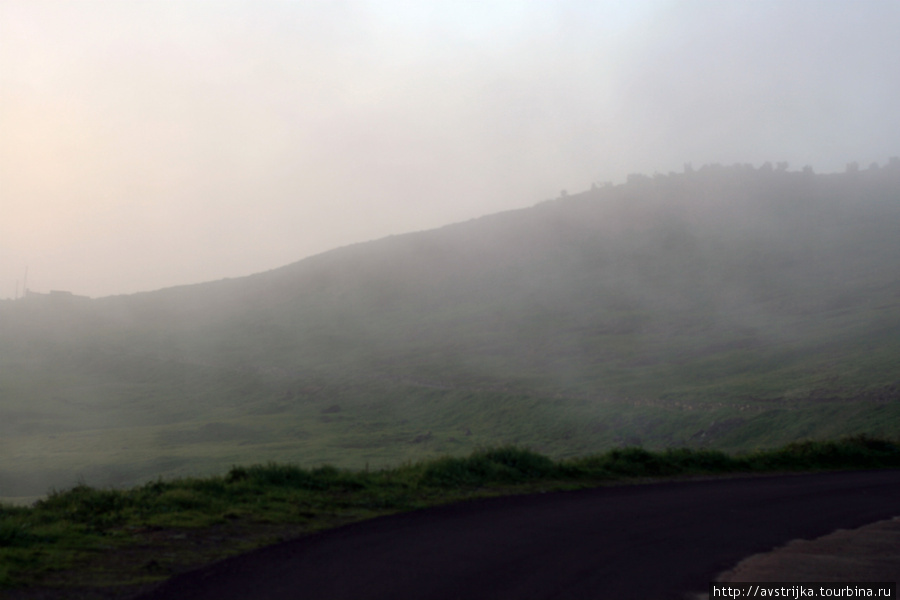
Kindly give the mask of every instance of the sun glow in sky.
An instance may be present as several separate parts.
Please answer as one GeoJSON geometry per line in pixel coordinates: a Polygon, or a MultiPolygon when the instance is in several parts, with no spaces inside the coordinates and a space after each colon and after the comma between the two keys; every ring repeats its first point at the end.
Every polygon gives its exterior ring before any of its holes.
{"type": "Polygon", "coordinates": [[[127,293],[265,271],[338,246],[526,206],[601,181],[623,182],[628,173],[680,171],[684,164],[788,161],[794,169],[810,163],[819,171],[841,170],[851,160],[866,165],[900,153],[900,68],[900,4],[890,0],[843,2],[761,0],[490,2],[144,0],[0,0],[0,298],[14,297],[27,265],[30,290],[60,289],[91,296],[127,293]]]}

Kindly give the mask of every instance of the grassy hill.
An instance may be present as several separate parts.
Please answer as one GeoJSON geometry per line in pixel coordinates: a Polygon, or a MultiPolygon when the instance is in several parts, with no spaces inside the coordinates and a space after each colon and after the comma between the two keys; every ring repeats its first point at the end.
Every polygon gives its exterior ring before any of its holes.
{"type": "Polygon", "coordinates": [[[326,462],[346,467],[383,466],[440,454],[463,455],[481,446],[515,442],[561,458],[623,445],[706,446],[729,450],[776,446],[796,439],[850,434],[895,435],[900,423],[900,161],[878,169],[827,175],[736,165],[654,177],[633,176],[626,185],[604,187],[537,205],[441,228],[340,248],[266,273],[148,293],[95,299],[50,295],[0,302],[0,457],[0,497],[33,496],[82,480],[94,485],[132,485],[153,477],[218,473],[234,464],[275,460],[313,466],[326,462]]]}

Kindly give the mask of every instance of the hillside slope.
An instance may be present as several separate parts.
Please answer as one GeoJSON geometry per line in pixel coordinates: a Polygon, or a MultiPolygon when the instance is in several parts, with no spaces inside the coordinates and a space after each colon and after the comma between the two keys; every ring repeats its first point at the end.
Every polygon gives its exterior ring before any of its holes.
{"type": "MultiPolygon", "coordinates": [[[[632,177],[628,182],[442,228],[342,248],[249,277],[96,300],[47,296],[0,302],[0,443],[18,450],[42,435],[62,436],[57,456],[88,439],[107,440],[116,431],[141,447],[115,482],[182,468],[210,468],[242,457],[351,462],[408,459],[430,452],[462,452],[477,444],[517,441],[560,455],[625,443],[665,444],[702,443],[734,448],[781,442],[806,435],[872,432],[897,423],[900,366],[900,162],[883,168],[829,175],[718,165],[662,177],[632,177]]],[[[35,449],[34,472],[44,472],[53,461],[35,449]]]]}

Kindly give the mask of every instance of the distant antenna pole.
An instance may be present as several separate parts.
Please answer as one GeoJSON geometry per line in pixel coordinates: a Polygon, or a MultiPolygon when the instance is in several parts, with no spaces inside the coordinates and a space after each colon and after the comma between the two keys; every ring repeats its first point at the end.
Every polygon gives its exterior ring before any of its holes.
{"type": "Polygon", "coordinates": [[[28,267],[26,266],[23,285],[23,297],[27,297],[27,291],[28,293],[27,284],[28,267]]]}
{"type": "Polygon", "coordinates": [[[19,280],[17,278],[16,282],[15,295],[14,299],[18,299],[19,280]]]}

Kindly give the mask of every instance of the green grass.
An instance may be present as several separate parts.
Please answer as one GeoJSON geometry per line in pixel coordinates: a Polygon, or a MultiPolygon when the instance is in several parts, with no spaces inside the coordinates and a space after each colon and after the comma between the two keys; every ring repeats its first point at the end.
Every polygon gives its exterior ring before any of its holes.
{"type": "MultiPolygon", "coordinates": [[[[776,447],[803,438],[835,438],[846,435],[892,436],[900,427],[900,403],[876,398],[724,398],[719,400],[675,392],[656,398],[571,397],[488,390],[442,389],[391,383],[308,386],[294,383],[241,407],[224,405],[210,411],[211,421],[192,416],[166,424],[115,423],[101,428],[96,411],[89,411],[82,426],[75,417],[66,420],[67,430],[26,432],[0,437],[0,452],[9,459],[0,466],[0,500],[15,501],[14,497],[41,497],[51,488],[68,488],[82,482],[99,487],[131,487],[162,476],[167,479],[213,475],[235,464],[279,462],[310,468],[326,464],[348,469],[377,469],[444,456],[464,457],[478,448],[509,444],[530,447],[556,461],[635,444],[656,450],[672,447],[716,449],[734,452],[776,447]]],[[[133,408],[132,419],[139,420],[143,407],[123,403],[112,420],[125,419],[125,409],[133,408]]]]}
{"type": "MultiPolygon", "coordinates": [[[[888,438],[900,431],[900,186],[897,165],[864,174],[825,176],[715,169],[578,194],[564,200],[452,226],[343,248],[259,275],[127,296],[96,299],[0,301],[0,463],[0,501],[30,504],[52,489],[119,490],[127,496],[151,481],[214,481],[232,465],[293,464],[314,481],[369,472],[360,490],[281,488],[282,501],[266,503],[273,515],[266,530],[262,510],[183,486],[167,488],[161,505],[196,507],[135,515],[116,507],[123,524],[84,530],[71,539],[71,553],[44,559],[36,540],[63,549],[69,520],[55,520],[49,530],[22,512],[3,533],[20,553],[2,564],[9,579],[17,564],[66,564],[67,556],[84,556],[83,543],[158,547],[160,531],[196,539],[199,524],[246,545],[386,511],[471,494],[469,485],[532,486],[531,474],[591,454],[599,481],[632,468],[660,474],[681,468],[665,448],[683,448],[714,463],[717,451],[743,457],[805,439],[831,439],[862,434],[888,438]],[[478,453],[481,448],[527,447],[547,458],[523,467],[478,453]],[[330,494],[359,504],[335,510],[304,507],[295,522],[283,516],[304,502],[334,507],[330,494]],[[463,493],[439,486],[456,480],[463,493]],[[312,475],[326,463],[338,470],[312,475]]],[[[249,477],[220,484],[233,493],[249,485],[255,468],[245,467],[249,477]]],[[[146,577],[158,577],[168,567],[150,558],[146,577]]],[[[216,555],[218,544],[202,542],[207,560],[216,555]]],[[[165,552],[180,555],[183,544],[175,537],[165,552]]]]}
{"type": "MultiPolygon", "coordinates": [[[[418,253],[396,252],[425,270],[418,279],[377,260],[390,244],[368,257],[379,276],[355,274],[353,261],[318,271],[314,260],[269,276],[271,291],[237,281],[86,302],[70,308],[11,302],[0,303],[0,451],[0,499],[31,498],[84,481],[93,486],[130,487],[151,479],[211,475],[237,463],[294,462],[304,467],[377,468],[446,455],[463,456],[479,447],[514,444],[531,447],[555,460],[634,444],[653,449],[675,446],[740,451],[777,446],[799,439],[859,434],[888,435],[900,429],[900,291],[891,270],[897,252],[887,252],[865,269],[828,271],[822,281],[803,282],[805,258],[786,247],[784,260],[764,260],[758,249],[727,245],[703,255],[715,264],[724,252],[727,260],[710,280],[692,268],[695,256],[686,254],[666,277],[650,276],[644,294],[630,288],[631,277],[667,255],[653,255],[653,236],[634,247],[622,239],[606,249],[602,230],[556,256],[556,242],[532,254],[527,230],[514,235],[522,252],[499,253],[469,275],[436,278],[418,253]],[[728,280],[753,255],[772,284],[732,287],[728,280]],[[622,264],[596,265],[609,252],[622,264]],[[380,284],[380,276],[397,279],[396,286],[380,284]],[[733,299],[721,298],[720,284],[732,292],[733,299]],[[854,302],[839,305],[849,290],[854,302]],[[883,399],[868,397],[886,389],[883,399]],[[797,283],[781,290],[784,279],[797,283]],[[341,412],[322,412],[337,404],[341,412]]],[[[468,242],[449,248],[445,258],[467,252],[468,242]]],[[[537,232],[557,221],[534,221],[537,232]]],[[[708,242],[709,231],[697,230],[694,237],[708,242]]],[[[808,266],[814,271],[829,263],[824,258],[808,266]]],[[[668,224],[652,226],[664,239],[668,224]]],[[[565,222],[574,205],[556,215],[565,222]]]]}
{"type": "Polygon", "coordinates": [[[462,457],[445,456],[391,468],[351,470],[327,466],[309,468],[279,463],[233,466],[225,475],[159,480],[125,490],[99,489],[83,485],[52,493],[29,507],[0,505],[0,587],[19,588],[40,584],[68,588],[104,588],[126,590],[130,586],[165,578],[173,573],[280,539],[371,517],[482,496],[586,487],[648,478],[833,469],[900,467],[900,444],[895,441],[860,436],[831,441],[800,441],[777,449],[735,455],[708,449],[671,449],[655,452],[636,447],[617,449],[600,454],[557,460],[521,447],[509,446],[481,449],[462,457]]]}

